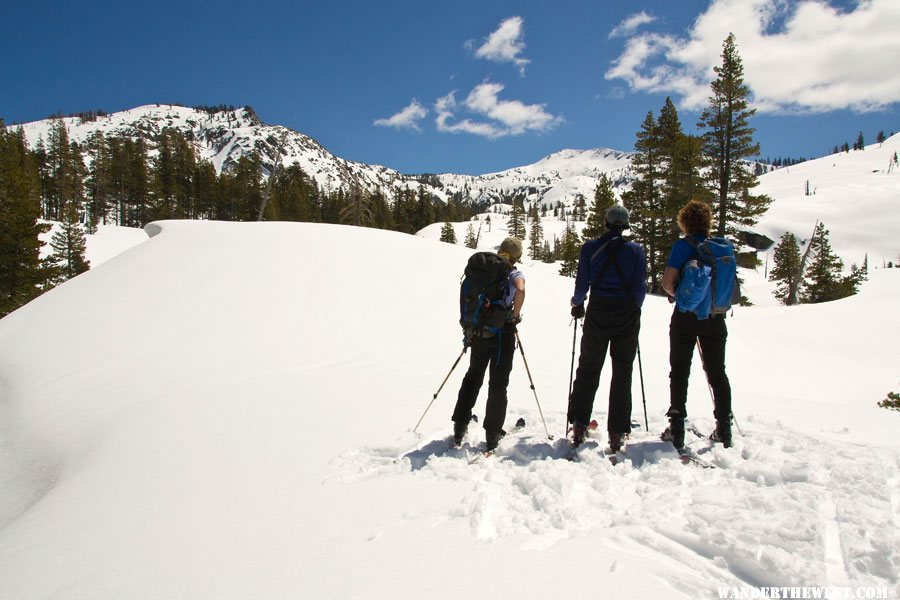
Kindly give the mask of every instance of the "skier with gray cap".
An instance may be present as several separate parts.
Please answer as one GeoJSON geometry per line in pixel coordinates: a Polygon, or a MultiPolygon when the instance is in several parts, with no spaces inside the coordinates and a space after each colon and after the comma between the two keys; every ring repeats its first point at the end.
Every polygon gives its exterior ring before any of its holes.
{"type": "Polygon", "coordinates": [[[633,363],[637,351],[641,309],[646,293],[646,258],[642,246],[621,237],[629,222],[629,213],[622,205],[614,205],[606,213],[606,234],[585,243],[580,251],[574,294],[571,300],[571,315],[576,318],[585,318],[578,365],[568,404],[568,420],[572,427],[572,444],[576,448],[584,442],[602,369],[609,349],[612,367],[607,428],[611,452],[619,452],[631,430],[631,396],[633,363]],[[584,303],[589,291],[590,301],[586,312],[584,303]]]}

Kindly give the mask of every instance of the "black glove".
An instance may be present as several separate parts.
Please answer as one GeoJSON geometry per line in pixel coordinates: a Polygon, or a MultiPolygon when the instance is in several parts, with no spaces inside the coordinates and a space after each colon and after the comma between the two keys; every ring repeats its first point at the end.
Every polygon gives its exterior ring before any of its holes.
{"type": "Polygon", "coordinates": [[[581,303],[572,307],[571,312],[571,316],[577,319],[584,318],[585,314],[585,308],[583,303],[581,303]]]}

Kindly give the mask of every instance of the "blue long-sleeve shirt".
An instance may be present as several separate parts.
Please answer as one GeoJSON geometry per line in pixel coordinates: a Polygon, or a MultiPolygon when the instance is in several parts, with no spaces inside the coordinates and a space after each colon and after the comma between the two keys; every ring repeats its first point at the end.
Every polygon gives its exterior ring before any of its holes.
{"type": "Polygon", "coordinates": [[[583,303],[589,290],[592,298],[598,296],[623,296],[627,293],[622,287],[629,287],[638,307],[641,307],[646,295],[646,256],[641,246],[633,242],[626,242],[618,233],[608,232],[599,238],[586,242],[581,248],[572,303],[577,305],[583,303]],[[610,263],[606,268],[601,279],[597,280],[600,269],[606,261],[611,249],[614,254],[622,273],[629,281],[622,282],[615,264],[610,263]],[[615,237],[619,238],[612,241],[595,257],[591,259],[601,246],[615,237]]]}

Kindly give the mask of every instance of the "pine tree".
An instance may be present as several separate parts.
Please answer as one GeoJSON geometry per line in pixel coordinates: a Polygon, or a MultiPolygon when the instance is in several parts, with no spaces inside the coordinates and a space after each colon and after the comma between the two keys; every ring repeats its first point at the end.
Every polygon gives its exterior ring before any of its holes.
{"type": "Polygon", "coordinates": [[[854,150],[865,150],[865,143],[863,134],[860,130],[857,139],[853,147],[854,150]]]}
{"type": "Polygon", "coordinates": [[[126,191],[124,225],[142,227],[150,221],[150,180],[148,150],[147,146],[142,137],[134,140],[125,139],[125,173],[126,181],[124,186],[126,191]]]}
{"type": "Polygon", "coordinates": [[[467,228],[465,240],[464,245],[468,248],[473,249],[477,248],[477,240],[474,229],[473,225],[470,221],[467,228]]]}
{"type": "Polygon", "coordinates": [[[615,202],[615,196],[612,187],[612,181],[605,173],[600,176],[599,181],[595,189],[593,201],[590,212],[587,218],[585,226],[582,231],[582,237],[584,242],[601,236],[605,230],[605,216],[607,211],[615,202]]]}
{"type": "Polygon", "coordinates": [[[541,255],[542,255],[542,261],[545,263],[551,263],[555,262],[555,259],[553,251],[551,248],[549,240],[545,239],[541,255]]]}
{"type": "Polygon", "coordinates": [[[659,241],[664,248],[675,242],[679,236],[678,228],[675,217],[680,207],[693,197],[684,198],[679,188],[681,173],[675,169],[684,169],[682,151],[682,140],[684,136],[676,108],[668,96],[657,120],[657,134],[659,163],[658,167],[661,180],[660,197],[661,237],[659,241]]]}
{"type": "Polygon", "coordinates": [[[646,116],[636,137],[635,152],[632,157],[632,167],[636,175],[631,188],[622,195],[623,204],[630,212],[630,229],[635,241],[643,246],[646,254],[651,293],[661,293],[661,276],[670,247],[666,242],[674,215],[668,215],[663,210],[661,196],[660,163],[661,147],[659,131],[655,118],[651,110],[646,116]]]}
{"type": "MultiPolygon", "coordinates": [[[[698,136],[686,135],[682,134],[677,138],[668,179],[669,184],[665,191],[667,197],[665,201],[666,211],[671,215],[671,222],[675,223],[678,210],[691,199],[697,199],[709,203],[714,199],[707,185],[701,170],[704,162],[702,138],[698,136]]],[[[679,236],[679,232],[676,223],[673,229],[675,239],[679,236]]]]}
{"type": "Polygon", "coordinates": [[[560,275],[568,277],[575,277],[577,270],[580,248],[578,235],[574,228],[574,224],[569,223],[566,228],[561,248],[561,257],[562,263],[559,270],[560,275]]]}
{"type": "Polygon", "coordinates": [[[791,232],[786,232],[781,238],[779,244],[775,247],[773,259],[774,266],[769,274],[769,281],[778,282],[774,295],[782,303],[786,305],[796,304],[796,295],[791,295],[791,290],[795,290],[802,279],[801,266],[801,256],[799,246],[796,238],[791,232]]]}
{"type": "Polygon", "coordinates": [[[576,194],[573,211],[573,216],[574,220],[579,221],[584,221],[586,218],[587,209],[586,206],[586,200],[583,194],[576,194]]]}
{"type": "Polygon", "coordinates": [[[397,231],[412,234],[416,232],[413,225],[413,211],[415,204],[415,198],[413,190],[397,188],[393,200],[393,220],[397,231]]]}
{"type": "MultiPolygon", "coordinates": [[[[234,221],[256,221],[263,194],[262,183],[262,166],[260,157],[257,152],[250,155],[241,156],[228,172],[224,172],[220,180],[222,187],[221,203],[217,211],[217,218],[221,220],[234,221]]],[[[336,223],[340,221],[340,207],[335,203],[329,216],[329,222],[336,223]]]]}
{"type": "Polygon", "coordinates": [[[811,254],[812,260],[805,275],[803,292],[800,299],[805,303],[819,303],[835,300],[847,295],[842,288],[840,274],[844,264],[832,251],[828,237],[829,233],[823,223],[819,223],[811,242],[811,254]]]}
{"type": "Polygon", "coordinates": [[[521,240],[525,238],[525,212],[521,196],[515,196],[511,202],[512,206],[507,223],[507,228],[510,236],[515,237],[521,240]]]}
{"type": "Polygon", "coordinates": [[[87,199],[86,210],[87,214],[85,220],[89,233],[94,233],[99,223],[105,224],[110,209],[113,203],[113,196],[111,166],[111,157],[109,149],[109,145],[101,132],[97,131],[91,137],[85,150],[90,159],[90,165],[86,182],[86,193],[87,199]]]}
{"type": "Polygon", "coordinates": [[[46,157],[46,180],[43,186],[45,193],[43,197],[44,203],[43,215],[45,219],[59,221],[62,215],[67,183],[70,179],[71,162],[69,156],[70,147],[67,129],[63,120],[58,118],[52,120],[48,137],[48,143],[46,157]]]}
{"type": "Polygon", "coordinates": [[[886,137],[884,131],[880,130],[877,135],[876,138],[876,143],[883,144],[884,141],[886,141],[886,137]]]}
{"type": "Polygon", "coordinates": [[[530,210],[531,226],[529,240],[529,255],[534,260],[541,260],[542,256],[544,238],[541,218],[537,208],[537,204],[532,204],[530,210]]]}
{"type": "Polygon", "coordinates": [[[418,190],[417,197],[413,214],[413,233],[417,232],[436,221],[434,202],[430,194],[424,186],[420,186],[418,190]]]}
{"type": "Polygon", "coordinates": [[[372,197],[368,192],[361,189],[357,186],[353,186],[346,198],[346,202],[340,213],[340,217],[341,223],[363,227],[371,227],[374,222],[374,214],[372,208],[372,197]]]}
{"type": "Polygon", "coordinates": [[[78,209],[74,203],[69,203],[66,207],[61,221],[59,230],[54,233],[51,240],[51,247],[53,251],[51,259],[54,265],[55,283],[60,283],[87,271],[90,267],[89,261],[85,258],[86,246],[86,238],[78,217],[78,209]]]}
{"type": "Polygon", "coordinates": [[[49,225],[38,223],[42,209],[40,195],[41,183],[36,158],[28,149],[22,129],[8,131],[0,118],[0,318],[28,302],[39,294],[47,279],[48,274],[40,259],[40,250],[43,244],[38,237],[49,229],[49,225]]]}
{"type": "Polygon", "coordinates": [[[457,240],[454,228],[452,224],[448,221],[444,223],[441,232],[440,241],[452,244],[456,244],[457,240]]]}
{"type": "Polygon", "coordinates": [[[374,221],[372,226],[381,229],[394,230],[393,213],[384,196],[379,190],[372,194],[372,209],[374,221]]]}
{"type": "Polygon", "coordinates": [[[884,408],[891,410],[896,410],[900,411],[900,394],[893,392],[888,392],[887,398],[883,400],[878,402],[878,406],[884,408]]]}
{"type": "Polygon", "coordinates": [[[734,236],[740,230],[752,227],[767,210],[771,200],[768,196],[751,194],[751,190],[758,185],[757,178],[745,160],[759,154],[759,144],[753,141],[754,129],[748,125],[756,110],[749,107],[750,90],[743,80],[743,65],[735,46],[735,37],[730,33],[723,44],[722,65],[714,68],[717,77],[711,84],[711,94],[707,108],[702,112],[698,125],[705,130],[702,135],[704,154],[715,194],[715,214],[717,218],[717,236],[734,236]]]}

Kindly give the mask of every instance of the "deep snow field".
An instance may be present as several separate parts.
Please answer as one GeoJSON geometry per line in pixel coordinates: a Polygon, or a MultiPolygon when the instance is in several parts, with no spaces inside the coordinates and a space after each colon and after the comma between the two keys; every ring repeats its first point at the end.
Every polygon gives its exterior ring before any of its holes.
{"type": "MultiPolygon", "coordinates": [[[[667,405],[667,301],[651,297],[645,305],[641,337],[642,363],[650,431],[636,431],[623,462],[615,467],[600,454],[606,433],[582,451],[580,463],[561,460],[573,329],[567,308],[573,281],[556,275],[556,266],[525,262],[527,293],[521,339],[552,439],[548,440],[519,354],[511,377],[508,425],[521,415],[529,424],[491,459],[467,463],[484,436],[475,426],[464,449],[448,451],[449,419],[465,363],[456,369],[418,431],[411,431],[462,348],[456,314],[459,277],[470,250],[421,237],[328,224],[165,222],[147,226],[153,236],[0,320],[0,598],[370,598],[549,597],[573,592],[573,581],[601,597],[715,598],[718,586],[879,586],[895,592],[900,578],[900,415],[875,406],[897,384],[900,270],[874,269],[858,297],[819,306],[737,308],[729,321],[728,368],[735,394],[735,415],[743,433],[728,451],[689,434],[689,445],[720,468],[683,466],[658,438],[667,405]]],[[[699,365],[695,364],[688,407],[699,430],[712,429],[711,402],[699,365]]],[[[607,372],[593,414],[604,423],[607,372]]],[[[643,420],[637,376],[634,418],[643,420]]]]}
{"type": "MultiPolygon", "coordinates": [[[[648,297],[643,310],[640,367],[636,366],[633,419],[642,423],[645,396],[650,430],[636,429],[619,465],[602,456],[609,372],[605,369],[593,411],[601,430],[572,463],[563,459],[566,399],[575,333],[568,306],[574,280],[558,276],[558,266],[524,261],[527,291],[520,336],[535,387],[533,392],[519,353],[511,375],[508,426],[523,416],[528,426],[502,442],[497,456],[469,464],[484,436],[476,425],[462,449],[449,450],[450,416],[468,357],[453,372],[417,431],[412,430],[462,350],[457,301],[459,279],[471,250],[462,247],[467,223],[455,223],[459,246],[439,243],[440,223],[414,236],[341,226],[288,223],[160,222],[143,231],[105,226],[87,240],[92,269],[0,320],[0,599],[550,598],[585,594],[602,598],[712,598],[774,586],[876,590],[897,598],[900,580],[900,413],[875,406],[890,391],[900,391],[899,269],[881,268],[898,253],[900,174],[887,161],[900,144],[898,135],[884,144],[775,171],[761,178],[760,190],[778,198],[759,229],[776,240],[786,229],[807,238],[817,218],[824,220],[845,266],[869,256],[870,276],[857,296],[832,303],[786,308],[776,304],[764,268],[742,274],[753,307],[737,307],[729,318],[728,362],[739,435],[727,450],[688,433],[689,446],[717,469],[681,465],[670,445],[658,441],[668,403],[668,320],[672,309],[664,298],[648,297]],[[546,434],[534,395],[540,403],[552,441],[546,434]],[[804,195],[808,179],[816,195],[804,195]]],[[[712,402],[696,357],[687,407],[699,432],[712,430],[712,402]]],[[[493,213],[491,230],[482,229],[479,249],[494,249],[507,234],[505,217],[493,213]]],[[[565,222],[547,217],[544,236],[562,235],[565,222]]],[[[484,388],[475,412],[483,412],[484,388]]]]}

